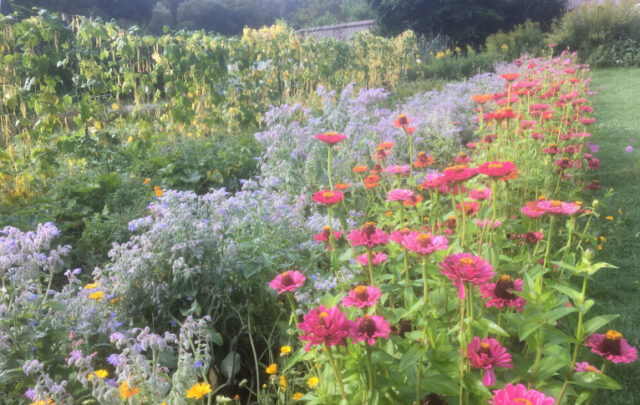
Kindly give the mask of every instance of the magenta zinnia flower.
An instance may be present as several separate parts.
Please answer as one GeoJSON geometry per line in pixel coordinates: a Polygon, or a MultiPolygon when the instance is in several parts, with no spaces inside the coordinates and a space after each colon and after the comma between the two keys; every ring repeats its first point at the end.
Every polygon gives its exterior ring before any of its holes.
{"type": "Polygon", "coordinates": [[[412,232],[408,227],[407,229],[406,227],[399,230],[391,232],[389,239],[394,242],[398,244],[402,244],[403,242],[404,237],[411,233],[412,232]]]}
{"type": "Polygon", "coordinates": [[[328,133],[320,134],[316,134],[315,138],[329,145],[334,145],[346,139],[346,135],[333,132],[326,132],[328,133]]]}
{"type": "Polygon", "coordinates": [[[512,162],[508,161],[502,162],[494,161],[492,162],[486,162],[476,168],[477,172],[488,176],[498,178],[506,176],[510,174],[514,171],[516,167],[512,162]]]}
{"type": "Polygon", "coordinates": [[[409,165],[391,165],[386,168],[385,167],[385,172],[393,174],[405,174],[409,172],[411,168],[409,165]]]}
{"type": "Polygon", "coordinates": [[[387,197],[387,201],[393,202],[394,201],[404,201],[410,198],[414,197],[414,193],[412,190],[404,189],[395,189],[389,191],[387,197]]]}
{"type": "Polygon", "coordinates": [[[322,190],[315,193],[312,198],[316,202],[324,204],[329,205],[335,204],[343,199],[343,193],[339,191],[322,190]]]}
{"type": "Polygon", "coordinates": [[[390,236],[377,227],[375,222],[368,222],[359,230],[352,230],[347,237],[353,247],[363,245],[369,247],[373,247],[377,245],[383,245],[388,243],[390,236]]]}
{"type": "Polygon", "coordinates": [[[519,311],[523,310],[524,305],[526,305],[526,299],[516,295],[511,291],[522,291],[523,283],[522,279],[513,280],[509,275],[502,275],[496,283],[489,283],[482,285],[479,287],[483,297],[489,299],[486,303],[486,307],[488,308],[493,306],[499,309],[504,306],[513,307],[519,311]]]}
{"type": "Polygon", "coordinates": [[[288,291],[292,292],[296,289],[304,284],[306,277],[301,272],[294,270],[290,270],[282,273],[275,277],[269,284],[270,287],[278,291],[278,295],[288,291]]]}
{"type": "Polygon", "coordinates": [[[312,345],[320,345],[325,344],[326,348],[337,345],[343,345],[351,329],[353,322],[346,319],[345,314],[340,311],[337,306],[327,308],[323,305],[312,310],[304,316],[304,320],[297,325],[304,333],[300,335],[299,339],[309,341],[304,348],[307,352],[312,345]]]}
{"type": "Polygon", "coordinates": [[[350,336],[354,343],[358,341],[365,341],[372,347],[375,343],[375,338],[381,338],[388,339],[391,330],[389,324],[382,316],[374,315],[364,315],[363,317],[355,319],[357,320],[351,324],[350,336]]]}
{"type": "Polygon", "coordinates": [[[376,305],[381,295],[381,291],[377,287],[373,286],[368,286],[360,285],[351,290],[348,295],[344,297],[342,301],[342,305],[347,306],[354,306],[361,309],[366,307],[370,307],[376,305]]]}
{"type": "Polygon", "coordinates": [[[600,373],[600,370],[586,362],[576,362],[574,370],[577,372],[596,372],[600,373]]]}
{"type": "Polygon", "coordinates": [[[408,250],[424,255],[428,255],[438,250],[443,250],[448,249],[448,242],[445,236],[435,235],[413,231],[403,237],[401,244],[408,250]]]}
{"type": "MultiPolygon", "coordinates": [[[[318,234],[314,235],[314,240],[322,242],[329,242],[330,240],[330,235],[331,231],[330,227],[326,226],[322,228],[322,232],[318,234]]],[[[342,232],[341,231],[333,230],[334,239],[337,240],[342,236],[342,232]]],[[[331,248],[330,244],[329,246],[329,250],[331,248]]]]}
{"type": "Polygon", "coordinates": [[[523,385],[519,384],[515,386],[513,384],[509,384],[503,389],[494,391],[494,397],[488,402],[492,405],[555,405],[555,399],[551,397],[547,397],[542,393],[533,389],[529,390],[523,385]]]}
{"type": "MultiPolygon", "coordinates": [[[[386,262],[388,257],[385,253],[381,252],[375,252],[372,254],[373,258],[373,265],[377,265],[386,262]]],[[[356,256],[356,258],[357,262],[363,266],[368,266],[369,262],[367,253],[362,255],[356,256]]]]}
{"type": "Polygon", "coordinates": [[[491,192],[490,188],[486,188],[484,189],[475,189],[470,191],[469,193],[469,197],[475,200],[480,201],[488,199],[491,197],[491,192]]]}
{"type": "Polygon", "coordinates": [[[477,175],[476,169],[468,167],[464,165],[455,165],[457,166],[447,167],[443,171],[444,180],[449,183],[463,182],[477,175]]]}
{"type": "Polygon", "coordinates": [[[483,385],[488,386],[493,386],[496,380],[493,367],[512,368],[511,360],[511,356],[504,347],[500,345],[496,339],[488,338],[479,339],[476,335],[467,347],[467,356],[470,362],[471,367],[479,369],[484,369],[483,385]]]}
{"type": "Polygon", "coordinates": [[[536,207],[542,210],[546,213],[550,214],[563,215],[572,215],[577,212],[580,207],[576,204],[568,202],[564,202],[556,200],[541,200],[536,203],[536,207]]]}
{"type": "Polygon", "coordinates": [[[586,346],[591,347],[592,352],[600,355],[614,363],[629,363],[634,362],[637,358],[637,349],[629,345],[620,332],[613,330],[609,330],[604,334],[592,334],[587,340],[585,344],[586,346]]]}
{"type": "Polygon", "coordinates": [[[446,257],[443,262],[439,263],[442,274],[449,278],[455,286],[459,288],[459,298],[464,300],[465,296],[464,282],[469,282],[475,285],[480,285],[488,282],[495,273],[491,264],[479,256],[474,256],[470,253],[458,253],[446,257]]]}
{"type": "Polygon", "coordinates": [[[537,207],[537,201],[529,201],[525,206],[521,208],[521,212],[525,214],[527,216],[531,218],[536,218],[541,216],[545,214],[546,212],[542,209],[537,207]]]}
{"type": "Polygon", "coordinates": [[[497,228],[503,224],[498,220],[494,220],[492,225],[492,223],[491,219],[487,219],[481,220],[477,219],[479,220],[476,220],[476,225],[483,228],[488,227],[493,227],[494,229],[497,228]]]}

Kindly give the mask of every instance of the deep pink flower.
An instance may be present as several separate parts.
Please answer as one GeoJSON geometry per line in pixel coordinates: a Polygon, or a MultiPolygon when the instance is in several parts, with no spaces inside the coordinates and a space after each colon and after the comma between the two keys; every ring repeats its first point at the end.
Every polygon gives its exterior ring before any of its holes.
{"type": "Polygon", "coordinates": [[[413,231],[404,236],[401,243],[408,250],[424,255],[428,255],[438,250],[443,250],[448,249],[448,242],[445,236],[437,235],[433,235],[429,233],[424,233],[413,231]]]}
{"type": "Polygon", "coordinates": [[[596,372],[600,373],[600,370],[586,362],[576,362],[574,370],[577,372],[596,372]]]}
{"type": "MultiPolygon", "coordinates": [[[[331,229],[327,226],[323,227],[323,228],[321,233],[314,235],[314,240],[321,242],[326,242],[328,250],[331,250],[332,248],[329,242],[330,240],[330,235],[331,229]]],[[[334,230],[333,233],[335,241],[337,241],[344,234],[340,231],[334,230]]]]}
{"type": "Polygon", "coordinates": [[[346,139],[347,137],[343,134],[341,134],[333,132],[326,132],[328,133],[320,134],[316,134],[315,138],[329,145],[334,145],[346,139]]]}
{"type": "Polygon", "coordinates": [[[536,207],[544,211],[548,214],[565,215],[572,215],[577,212],[580,207],[576,204],[569,202],[564,202],[556,200],[541,200],[536,203],[536,207]]]}
{"type": "Polygon", "coordinates": [[[522,291],[523,283],[522,279],[513,280],[509,275],[502,275],[496,283],[487,283],[479,286],[483,298],[488,299],[485,306],[488,308],[492,306],[499,309],[504,306],[513,307],[521,312],[526,304],[526,300],[511,291],[522,291]]]}
{"type": "MultiPolygon", "coordinates": [[[[464,204],[464,212],[466,216],[471,216],[478,212],[479,208],[479,204],[477,202],[469,201],[465,201],[464,204]]],[[[460,211],[462,211],[462,206],[460,203],[456,204],[456,209],[460,211]]]]}
{"type": "Polygon", "coordinates": [[[324,343],[326,347],[338,345],[343,345],[352,327],[353,322],[346,319],[345,314],[341,312],[337,306],[327,308],[323,305],[312,310],[304,316],[304,320],[297,325],[304,333],[300,335],[300,339],[308,341],[305,347],[306,352],[313,345],[321,345],[324,343]]]}
{"type": "Polygon", "coordinates": [[[500,178],[512,174],[516,169],[515,165],[509,161],[502,162],[494,161],[492,162],[486,162],[476,168],[477,172],[484,175],[495,178],[500,178]]]}
{"type": "Polygon", "coordinates": [[[637,349],[629,345],[626,340],[622,338],[622,334],[614,330],[609,330],[604,334],[592,334],[587,340],[585,344],[586,346],[591,347],[592,352],[600,355],[614,363],[629,363],[634,362],[637,358],[637,349]]]}
{"type": "Polygon", "coordinates": [[[410,229],[405,227],[399,230],[391,232],[389,239],[394,242],[401,245],[405,236],[412,232],[410,229]]]}
{"type": "Polygon", "coordinates": [[[324,204],[329,205],[335,204],[343,199],[343,193],[339,191],[322,190],[315,193],[312,198],[316,202],[324,204]]]}
{"type": "Polygon", "coordinates": [[[449,278],[455,286],[459,288],[459,299],[465,299],[465,293],[464,282],[469,282],[475,285],[480,285],[488,282],[495,273],[491,264],[479,256],[474,256],[470,253],[458,253],[446,257],[443,262],[439,263],[442,274],[449,278]]]}
{"type": "Polygon", "coordinates": [[[467,346],[467,354],[471,367],[484,370],[483,385],[488,386],[494,386],[496,379],[493,367],[509,368],[513,368],[511,361],[511,356],[503,346],[495,339],[491,338],[480,338],[476,336],[467,346]]]}
{"type": "MultiPolygon", "coordinates": [[[[490,219],[486,219],[482,220],[478,219],[477,221],[476,219],[476,225],[483,228],[486,227],[490,227],[491,225],[491,221],[490,219]]],[[[494,220],[493,222],[493,226],[492,226],[494,229],[497,228],[503,224],[498,220],[494,220]]]]}
{"type": "Polygon", "coordinates": [[[411,168],[409,165],[391,165],[385,168],[385,172],[393,174],[405,174],[409,172],[411,168]]]}
{"type": "MultiPolygon", "coordinates": [[[[374,252],[373,255],[373,265],[377,265],[386,262],[388,257],[385,253],[381,252],[374,252]]],[[[368,266],[369,262],[367,253],[362,255],[356,256],[356,258],[357,262],[363,266],[368,266]]]]}
{"type": "Polygon", "coordinates": [[[515,386],[513,384],[509,384],[503,389],[494,391],[494,397],[488,402],[492,405],[555,405],[555,399],[551,397],[547,397],[542,393],[533,389],[529,390],[522,383],[515,386]]]}
{"type": "Polygon", "coordinates": [[[377,227],[375,222],[368,222],[360,229],[351,231],[347,237],[347,239],[351,242],[352,246],[362,246],[373,247],[377,245],[383,245],[388,243],[390,236],[377,227]]]}
{"type": "Polygon", "coordinates": [[[476,169],[468,167],[464,165],[457,165],[455,166],[448,167],[443,170],[444,181],[445,179],[447,183],[452,183],[461,182],[465,181],[477,175],[476,169]]]}
{"type": "Polygon", "coordinates": [[[475,189],[470,191],[469,193],[469,197],[473,199],[478,201],[482,201],[490,198],[491,196],[491,192],[490,188],[487,188],[483,189],[475,189]]]}
{"type": "Polygon", "coordinates": [[[358,308],[362,308],[369,307],[373,306],[377,304],[381,295],[381,291],[377,287],[373,286],[368,286],[360,285],[351,290],[350,290],[349,294],[342,299],[342,305],[349,307],[350,306],[354,306],[358,308]]]}
{"type": "Polygon", "coordinates": [[[533,244],[538,243],[539,241],[543,239],[544,235],[542,232],[538,231],[530,231],[528,232],[519,236],[522,240],[521,245],[522,243],[533,244]]]}
{"type": "Polygon", "coordinates": [[[296,270],[290,270],[282,273],[275,277],[269,284],[270,287],[278,291],[278,295],[288,291],[293,291],[304,284],[306,277],[300,272],[296,270]]]}
{"type": "Polygon", "coordinates": [[[435,189],[447,183],[446,177],[443,174],[439,173],[432,173],[426,175],[424,180],[423,183],[423,187],[426,189],[435,189]]]}
{"type": "Polygon", "coordinates": [[[527,203],[525,206],[521,208],[521,212],[531,218],[536,218],[541,216],[545,214],[546,213],[543,209],[539,208],[538,209],[537,202],[539,201],[532,201],[527,203]]]}
{"type": "Polygon", "coordinates": [[[414,197],[414,193],[412,190],[404,189],[393,189],[395,190],[390,190],[387,195],[387,201],[404,201],[412,197],[414,197]]]}
{"type": "Polygon", "coordinates": [[[350,336],[354,343],[358,341],[365,341],[372,347],[375,343],[375,338],[381,338],[388,339],[391,330],[389,324],[382,316],[374,315],[364,315],[363,317],[357,318],[355,322],[351,324],[350,336]]]}

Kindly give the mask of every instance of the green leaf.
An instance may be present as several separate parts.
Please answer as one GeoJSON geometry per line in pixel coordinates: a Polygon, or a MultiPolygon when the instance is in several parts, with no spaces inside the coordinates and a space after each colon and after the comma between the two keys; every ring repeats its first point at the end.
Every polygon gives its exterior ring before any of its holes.
{"type": "Polygon", "coordinates": [[[583,335],[588,336],[595,332],[603,326],[607,324],[620,316],[617,314],[610,314],[604,315],[597,316],[584,323],[583,330],[583,335]]]}
{"type": "Polygon", "coordinates": [[[478,320],[474,320],[473,324],[475,327],[492,334],[508,337],[511,335],[499,326],[494,322],[486,318],[482,318],[478,320]]]}
{"type": "Polygon", "coordinates": [[[579,300],[581,296],[581,292],[566,286],[558,285],[556,285],[551,287],[565,295],[574,301],[575,301],[579,300]]]}
{"type": "Polygon", "coordinates": [[[429,373],[422,379],[421,384],[421,389],[427,390],[428,392],[440,394],[447,396],[453,396],[457,395],[459,385],[456,380],[448,376],[436,373],[429,373]]]}
{"type": "Polygon", "coordinates": [[[599,389],[620,390],[621,386],[613,379],[601,373],[595,372],[579,372],[574,374],[572,383],[586,388],[593,389],[599,389]]]}
{"type": "Polygon", "coordinates": [[[411,346],[409,350],[405,352],[398,366],[399,371],[401,372],[410,367],[415,365],[422,355],[422,348],[418,346],[411,346]]]}
{"type": "Polygon", "coordinates": [[[236,375],[240,370],[241,364],[241,360],[240,356],[237,352],[233,352],[233,351],[228,353],[222,361],[220,365],[220,370],[227,379],[231,379],[231,377],[236,375]]]}

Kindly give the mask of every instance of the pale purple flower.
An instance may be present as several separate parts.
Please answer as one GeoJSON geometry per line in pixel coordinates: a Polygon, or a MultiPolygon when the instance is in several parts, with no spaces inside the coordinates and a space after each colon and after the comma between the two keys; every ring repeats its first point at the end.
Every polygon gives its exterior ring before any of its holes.
{"type": "Polygon", "coordinates": [[[633,152],[634,150],[633,146],[630,145],[625,148],[625,152],[629,154],[633,152]]]}

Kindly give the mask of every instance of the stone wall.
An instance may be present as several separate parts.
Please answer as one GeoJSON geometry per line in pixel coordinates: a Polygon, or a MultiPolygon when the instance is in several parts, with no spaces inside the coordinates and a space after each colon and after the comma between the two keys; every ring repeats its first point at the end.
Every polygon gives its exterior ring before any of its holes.
{"type": "Polygon", "coordinates": [[[315,38],[333,38],[343,40],[348,40],[357,33],[362,31],[375,29],[377,26],[375,20],[364,20],[360,21],[340,24],[322,26],[304,29],[298,31],[296,32],[304,36],[312,36],[315,38]]]}

